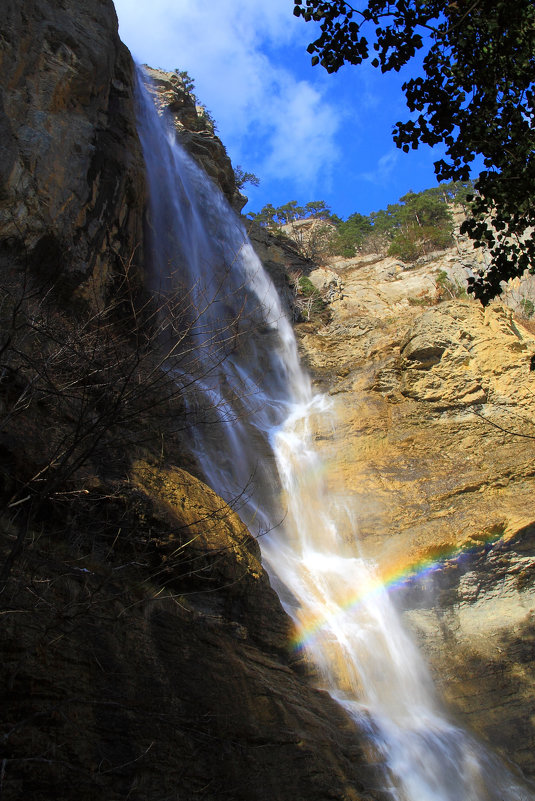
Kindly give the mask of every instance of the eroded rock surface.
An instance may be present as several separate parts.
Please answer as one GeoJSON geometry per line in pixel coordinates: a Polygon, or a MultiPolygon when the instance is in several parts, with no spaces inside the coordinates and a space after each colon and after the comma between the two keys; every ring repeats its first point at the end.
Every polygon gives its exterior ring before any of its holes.
{"type": "Polygon", "coordinates": [[[215,134],[213,121],[204,107],[196,104],[195,98],[188,89],[185,79],[177,72],[169,72],[145,66],[144,71],[148,79],[146,85],[161,113],[169,114],[178,140],[195,159],[226,196],[231,205],[238,213],[248,200],[239,192],[236,184],[234,172],[231,161],[222,142],[215,134]]]}
{"type": "Polygon", "coordinates": [[[193,799],[300,800],[336,798],[357,801],[382,797],[372,791],[373,779],[365,767],[359,738],[352,723],[327,694],[312,689],[288,650],[289,622],[260,564],[258,545],[235,514],[210,489],[181,469],[137,462],[129,484],[100,486],[84,497],[85,508],[77,506],[77,548],[66,538],[59,547],[50,536],[35,537],[5,589],[0,644],[2,651],[2,732],[4,736],[2,794],[9,801],[25,797],[43,800],[71,797],[73,781],[80,801],[115,798],[147,800],[165,797],[193,799]]]}
{"type": "MultiPolygon", "coordinates": [[[[150,304],[135,302],[143,261],[144,170],[135,126],[133,64],[118,38],[116,17],[111,0],[7,0],[2,6],[0,45],[0,236],[2,359],[0,374],[0,673],[1,721],[0,793],[5,801],[78,798],[82,801],[183,799],[262,801],[309,801],[332,798],[360,801],[380,797],[365,766],[359,732],[327,694],[315,690],[300,659],[289,649],[290,623],[261,566],[258,546],[231,509],[185,467],[175,423],[185,409],[151,350],[159,336],[150,304]]],[[[224,149],[198,122],[200,113],[185,102],[174,122],[218,183],[236,200],[224,149]]]]}
{"type": "Polygon", "coordinates": [[[449,706],[461,722],[489,741],[505,756],[512,759],[533,778],[533,725],[535,709],[533,666],[535,654],[535,534],[533,524],[514,532],[513,536],[485,546],[473,547],[427,576],[412,581],[399,591],[400,603],[407,609],[405,616],[431,663],[437,684],[449,706]]]}
{"type": "Polygon", "coordinates": [[[368,256],[331,265],[342,281],[343,299],[331,303],[332,320],[327,326],[300,326],[301,349],[321,387],[332,395],[337,431],[333,439],[331,419],[318,423],[318,443],[328,463],[328,485],[333,491],[357,498],[359,534],[363,549],[377,560],[386,581],[404,572],[411,577],[396,595],[431,664],[436,679],[455,714],[530,775],[535,773],[534,575],[535,555],[533,498],[535,490],[535,337],[499,303],[485,310],[474,301],[453,298],[439,302],[441,271],[455,264],[455,253],[449,252],[409,269],[392,259],[368,256]],[[436,565],[431,578],[419,578],[421,567],[436,565]]]}
{"type": "Polygon", "coordinates": [[[142,259],[142,214],[145,201],[144,170],[136,129],[130,54],[118,38],[116,16],[112,3],[96,0],[81,4],[49,0],[7,0],[3,3],[0,44],[0,223],[2,232],[1,269],[17,261],[42,274],[46,279],[85,296],[104,297],[118,271],[133,261],[140,266],[142,259]]]}

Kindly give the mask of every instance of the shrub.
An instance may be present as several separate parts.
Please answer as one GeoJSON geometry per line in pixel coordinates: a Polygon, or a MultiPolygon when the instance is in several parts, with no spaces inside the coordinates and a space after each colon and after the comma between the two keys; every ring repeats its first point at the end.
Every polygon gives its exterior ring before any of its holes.
{"type": "Polygon", "coordinates": [[[523,298],[520,303],[520,312],[522,316],[526,319],[531,319],[535,311],[535,306],[532,300],[525,298],[523,298]]]}
{"type": "Polygon", "coordinates": [[[442,300],[446,298],[467,298],[466,288],[456,281],[450,278],[448,274],[445,270],[440,270],[436,278],[437,294],[437,300],[442,300]]]}
{"type": "Polygon", "coordinates": [[[443,227],[431,225],[420,226],[416,224],[412,224],[403,228],[396,234],[389,247],[388,254],[400,259],[405,262],[411,262],[435,250],[447,249],[452,243],[451,228],[447,225],[443,227]]]}
{"type": "Polygon", "coordinates": [[[320,316],[325,310],[327,305],[320,290],[316,288],[310,279],[299,272],[289,273],[289,280],[295,297],[294,306],[295,316],[297,320],[305,320],[309,323],[313,317],[320,316]]]}

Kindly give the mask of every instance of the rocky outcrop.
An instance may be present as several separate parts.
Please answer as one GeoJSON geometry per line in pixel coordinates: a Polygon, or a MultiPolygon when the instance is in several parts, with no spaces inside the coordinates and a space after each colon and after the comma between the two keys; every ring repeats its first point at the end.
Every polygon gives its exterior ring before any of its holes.
{"type": "Polygon", "coordinates": [[[80,801],[129,797],[142,801],[177,795],[189,799],[338,799],[365,801],[373,780],[366,770],[353,724],[327,694],[312,689],[288,651],[289,622],[259,563],[259,547],[234,512],[203,484],[181,469],[141,461],[134,465],[130,483],[94,486],[70,510],[75,515],[76,531],[66,532],[63,520],[53,533],[62,543],[54,543],[51,522],[40,535],[33,531],[31,544],[5,588],[0,639],[2,651],[2,797],[10,801],[24,797],[46,800],[71,797],[73,782],[80,801]]]}
{"type": "Polygon", "coordinates": [[[361,548],[378,562],[386,582],[405,575],[404,585],[393,593],[430,662],[435,678],[453,713],[532,777],[535,773],[535,704],[533,656],[535,600],[535,553],[533,499],[535,488],[535,374],[534,370],[535,337],[510,310],[497,303],[485,310],[475,301],[454,298],[454,283],[444,292],[444,267],[457,264],[455,251],[440,254],[411,269],[393,259],[370,255],[330,265],[341,279],[343,298],[332,301],[329,325],[300,325],[301,349],[319,383],[333,398],[337,432],[333,438],[331,418],[318,424],[317,441],[330,467],[327,480],[330,491],[356,497],[361,548]]]}
{"type": "Polygon", "coordinates": [[[296,248],[303,256],[317,261],[321,259],[322,255],[329,251],[329,244],[337,228],[332,221],[318,217],[312,216],[291,221],[280,226],[279,230],[282,234],[290,239],[296,248]]]}
{"type": "Polygon", "coordinates": [[[533,724],[535,709],[533,666],[535,654],[535,530],[532,524],[512,531],[503,538],[498,524],[487,543],[466,548],[454,559],[448,560],[424,577],[416,576],[398,591],[400,605],[405,609],[405,619],[414,632],[431,665],[436,683],[449,707],[461,722],[490,743],[503,755],[510,758],[533,778],[533,724]]]}
{"type": "MultiPolygon", "coordinates": [[[[288,659],[290,655],[288,645],[292,630],[291,622],[284,612],[262,566],[259,546],[233,510],[207,486],[185,470],[175,467],[164,469],[140,461],[136,463],[132,472],[132,479],[136,485],[154,499],[160,512],[168,520],[168,532],[164,538],[159,538],[156,545],[159,557],[167,575],[165,583],[168,588],[179,580],[181,592],[190,582],[194,588],[188,595],[190,604],[195,598],[197,604],[206,605],[204,595],[214,586],[218,592],[222,588],[228,605],[220,610],[220,619],[233,629],[243,640],[248,639],[281,653],[288,659]],[[185,561],[188,575],[181,578],[175,567],[185,561]],[[181,556],[185,551],[187,556],[186,560],[181,556]]],[[[209,605],[214,608],[213,599],[209,599],[209,605]]]]}
{"type": "Polygon", "coordinates": [[[147,78],[146,85],[155,101],[160,113],[169,115],[178,140],[195,159],[225,195],[236,212],[240,212],[247,200],[240,192],[237,186],[231,161],[222,142],[215,134],[213,121],[206,109],[198,104],[187,84],[187,80],[178,71],[168,72],[145,66],[144,71],[147,78]]]}
{"type": "Polygon", "coordinates": [[[294,274],[308,274],[315,266],[313,262],[300,254],[296,249],[294,244],[284,236],[275,234],[253,221],[247,220],[244,225],[255,251],[276,287],[290,318],[294,313],[295,294],[290,285],[290,277],[294,274]]]}
{"type": "Polygon", "coordinates": [[[139,265],[142,259],[142,213],[144,205],[144,171],[135,123],[131,58],[118,37],[116,16],[112,3],[94,0],[81,4],[51,0],[6,0],[2,9],[2,34],[0,38],[0,223],[2,231],[1,268],[21,263],[53,282],[87,296],[102,296],[114,281],[114,273],[133,261],[139,265]]]}

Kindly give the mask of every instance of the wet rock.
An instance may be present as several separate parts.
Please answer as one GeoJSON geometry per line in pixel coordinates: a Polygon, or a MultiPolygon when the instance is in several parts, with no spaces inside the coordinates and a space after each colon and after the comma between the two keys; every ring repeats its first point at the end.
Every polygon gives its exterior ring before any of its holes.
{"type": "Polygon", "coordinates": [[[513,751],[515,761],[528,775],[533,776],[533,750],[534,740],[532,722],[535,716],[535,699],[533,691],[533,663],[535,656],[535,526],[528,525],[493,543],[476,545],[431,573],[429,577],[409,581],[401,593],[400,603],[406,610],[404,616],[428,656],[437,685],[459,720],[496,748],[507,759],[513,751]]]}
{"type": "Polygon", "coordinates": [[[205,108],[196,104],[196,99],[187,85],[186,79],[177,72],[169,72],[145,66],[144,70],[148,80],[146,85],[155,100],[160,112],[169,114],[178,140],[200,165],[226,196],[235,211],[240,212],[247,200],[237,188],[233,169],[230,159],[222,142],[215,134],[213,121],[205,108]]]}
{"type": "Polygon", "coordinates": [[[344,300],[331,304],[331,323],[300,334],[300,346],[321,387],[329,391],[335,405],[337,435],[332,436],[333,419],[317,419],[317,442],[328,464],[327,491],[356,501],[360,549],[374,559],[386,578],[403,570],[414,573],[411,592],[399,591],[396,597],[432,666],[434,676],[454,714],[529,775],[535,775],[535,676],[531,657],[534,634],[534,555],[532,545],[535,443],[535,386],[530,361],[535,350],[535,338],[508,309],[497,303],[487,309],[461,298],[437,302],[437,277],[448,257],[454,266],[460,258],[453,250],[408,271],[395,271],[392,260],[369,256],[332,264],[343,280],[344,300]],[[418,581],[418,570],[423,565],[436,565],[432,579],[418,581]]]}

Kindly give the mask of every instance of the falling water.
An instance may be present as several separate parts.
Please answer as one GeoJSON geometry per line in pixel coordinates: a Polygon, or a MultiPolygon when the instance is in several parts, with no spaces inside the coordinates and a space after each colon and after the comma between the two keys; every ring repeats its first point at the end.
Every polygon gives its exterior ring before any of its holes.
{"type": "Polygon", "coordinates": [[[373,759],[383,765],[385,790],[397,801],[525,801],[535,798],[494,756],[447,718],[435,696],[426,667],[403,627],[372,563],[360,554],[355,529],[356,514],[349,501],[326,494],[321,461],[313,445],[316,422],[333,413],[328,399],[313,393],[309,379],[299,364],[295,340],[276,291],[255,254],[238,219],[214,185],[177,144],[170,126],[160,120],[140,79],[139,128],[149,180],[148,253],[153,291],[181,295],[180,320],[188,335],[170,369],[186,396],[191,447],[212,487],[232,504],[239,500],[241,518],[261,540],[264,561],[286,607],[297,623],[299,642],[319,668],[325,686],[368,735],[373,759]]]}

